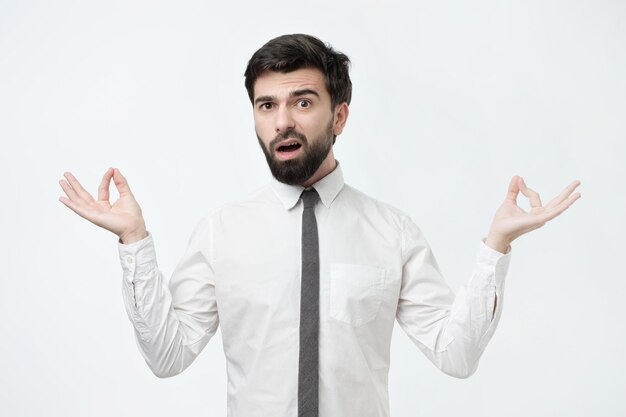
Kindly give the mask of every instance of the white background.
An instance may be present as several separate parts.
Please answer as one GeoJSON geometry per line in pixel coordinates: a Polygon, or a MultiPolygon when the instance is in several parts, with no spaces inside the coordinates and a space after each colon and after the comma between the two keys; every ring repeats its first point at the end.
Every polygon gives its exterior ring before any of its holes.
{"type": "Polygon", "coordinates": [[[190,369],[172,379],[156,379],[140,356],[123,305],[116,236],[87,222],[58,201],[62,173],[70,170],[93,194],[108,166],[119,167],[130,183],[156,243],[159,266],[168,278],[182,255],[194,225],[206,211],[247,194],[268,182],[270,175],[253,130],[251,109],[243,84],[243,73],[249,56],[267,40],[284,33],[311,33],[350,55],[354,90],[349,121],[334,150],[349,184],[410,214],[425,234],[450,285],[456,290],[469,276],[478,247],[513,175],[521,175],[547,202],[576,178],[583,197],[559,218],[514,242],[502,319],[474,377],[461,381],[440,373],[396,325],[389,384],[392,416],[625,416],[626,327],[624,322],[626,179],[626,4],[622,1],[534,1],[398,2],[282,1],[237,3],[198,1],[0,1],[0,172],[2,180],[0,326],[0,416],[174,416],[225,416],[226,370],[219,330],[190,369]]]}

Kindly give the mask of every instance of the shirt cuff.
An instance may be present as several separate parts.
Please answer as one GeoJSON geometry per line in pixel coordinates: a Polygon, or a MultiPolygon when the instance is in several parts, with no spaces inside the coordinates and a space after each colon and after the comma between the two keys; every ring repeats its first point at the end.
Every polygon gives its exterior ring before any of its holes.
{"type": "Polygon", "coordinates": [[[511,245],[508,246],[506,253],[502,253],[486,245],[485,242],[486,238],[482,238],[481,241],[477,257],[478,263],[481,268],[495,270],[495,275],[496,285],[499,289],[503,282],[508,270],[512,249],[511,245]]]}
{"type": "Polygon", "coordinates": [[[121,264],[125,277],[128,282],[132,282],[134,277],[145,274],[157,266],[156,253],[152,234],[148,231],[148,237],[130,244],[123,244],[118,239],[118,250],[121,264]]]}

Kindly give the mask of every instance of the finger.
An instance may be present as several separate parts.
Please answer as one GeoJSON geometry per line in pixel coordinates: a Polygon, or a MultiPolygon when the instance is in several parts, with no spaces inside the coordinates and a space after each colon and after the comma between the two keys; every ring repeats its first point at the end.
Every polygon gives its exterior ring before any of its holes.
{"type": "Polygon", "coordinates": [[[580,185],[580,181],[579,180],[575,180],[570,184],[556,197],[549,202],[546,206],[547,209],[552,208],[559,204],[563,201],[580,185]]]}
{"type": "Polygon", "coordinates": [[[542,224],[556,217],[572,205],[575,201],[581,197],[581,193],[575,193],[566,198],[566,199],[553,208],[545,211],[540,217],[542,224]]]}
{"type": "Polygon", "coordinates": [[[65,172],[64,175],[68,181],[72,188],[78,196],[86,201],[93,201],[93,197],[87,192],[73,175],[69,172],[65,172]]]}
{"type": "Polygon", "coordinates": [[[110,181],[113,175],[113,168],[109,168],[105,173],[99,186],[98,191],[98,201],[109,201],[110,197],[109,190],[110,185],[110,181]]]}
{"type": "Polygon", "coordinates": [[[83,207],[79,204],[67,198],[63,197],[59,197],[59,201],[60,201],[73,211],[80,216],[84,218],[87,218],[84,211],[83,207]]]}
{"type": "Polygon", "coordinates": [[[77,194],[70,184],[64,180],[60,180],[59,183],[69,198],[61,197],[58,199],[78,214],[87,219],[86,215],[87,208],[89,203],[79,196],[77,194]]]}
{"type": "Polygon", "coordinates": [[[113,179],[119,193],[121,195],[124,193],[131,193],[131,191],[127,181],[125,178],[117,168],[114,168],[113,175],[113,179]]]}
{"type": "Polygon", "coordinates": [[[76,193],[72,187],[66,180],[63,179],[58,181],[61,187],[65,193],[72,201],[79,200],[79,198],[76,193]]]}
{"type": "Polygon", "coordinates": [[[541,200],[539,194],[535,191],[527,187],[523,179],[524,178],[520,178],[520,190],[524,196],[528,198],[532,208],[537,208],[542,207],[541,200]]]}
{"type": "Polygon", "coordinates": [[[507,193],[506,200],[509,201],[514,204],[517,204],[517,197],[519,193],[520,189],[518,183],[519,176],[513,176],[509,184],[507,193]]]}

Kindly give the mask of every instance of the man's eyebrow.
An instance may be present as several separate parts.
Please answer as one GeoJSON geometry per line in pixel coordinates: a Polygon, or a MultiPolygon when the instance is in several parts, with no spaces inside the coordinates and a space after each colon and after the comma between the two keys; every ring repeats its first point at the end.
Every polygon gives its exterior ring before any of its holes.
{"type": "MultiPolygon", "coordinates": [[[[293,90],[295,91],[290,92],[289,97],[298,97],[306,95],[313,95],[319,98],[319,94],[315,90],[306,88],[308,89],[293,90]]],[[[262,96],[258,97],[254,100],[255,105],[264,102],[268,102],[276,100],[276,96],[271,95],[262,96]]]]}
{"type": "Polygon", "coordinates": [[[267,102],[272,101],[276,99],[276,96],[271,96],[267,95],[269,96],[261,96],[256,98],[254,102],[255,102],[255,105],[261,102],[267,102]]]}
{"type": "Polygon", "coordinates": [[[301,90],[297,90],[290,92],[290,97],[297,97],[305,95],[313,95],[319,98],[320,97],[319,95],[315,90],[311,89],[299,89],[301,90]]]}

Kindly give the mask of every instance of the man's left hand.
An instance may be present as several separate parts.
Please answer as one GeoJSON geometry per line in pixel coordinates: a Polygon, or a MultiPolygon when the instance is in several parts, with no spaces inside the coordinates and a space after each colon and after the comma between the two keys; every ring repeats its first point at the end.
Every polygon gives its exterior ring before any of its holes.
{"type": "Polygon", "coordinates": [[[506,253],[511,242],[521,235],[541,227],[550,220],[556,217],[573,204],[581,195],[573,192],[581,183],[577,180],[572,182],[556,197],[543,207],[538,193],[527,187],[523,179],[515,175],[511,180],[505,200],[496,212],[487,237],[485,241],[486,245],[502,253],[506,253]],[[528,213],[517,205],[517,197],[520,192],[529,199],[531,209],[528,213]]]}

